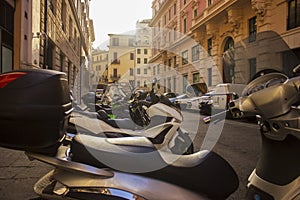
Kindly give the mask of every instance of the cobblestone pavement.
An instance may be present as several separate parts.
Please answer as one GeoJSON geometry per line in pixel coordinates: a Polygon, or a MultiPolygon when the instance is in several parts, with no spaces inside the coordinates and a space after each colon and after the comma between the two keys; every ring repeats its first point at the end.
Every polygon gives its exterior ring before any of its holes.
{"type": "Polygon", "coordinates": [[[36,161],[30,161],[25,154],[21,151],[11,150],[0,148],[0,199],[5,200],[30,200],[37,199],[38,196],[33,192],[33,187],[36,181],[44,174],[52,169],[51,167],[43,163],[36,161]]]}

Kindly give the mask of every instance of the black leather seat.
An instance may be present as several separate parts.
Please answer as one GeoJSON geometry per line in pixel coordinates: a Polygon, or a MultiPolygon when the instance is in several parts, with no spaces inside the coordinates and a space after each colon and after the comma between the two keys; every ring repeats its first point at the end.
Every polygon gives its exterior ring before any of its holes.
{"type": "Polygon", "coordinates": [[[157,150],[149,139],[142,137],[108,138],[102,138],[85,135],[76,135],[71,146],[72,160],[94,166],[100,168],[112,168],[116,170],[131,173],[138,173],[139,175],[161,180],[167,182],[186,188],[213,199],[224,199],[234,192],[238,186],[238,178],[232,167],[222,158],[214,152],[205,151],[201,151],[188,155],[175,155],[163,150],[157,150]]]}

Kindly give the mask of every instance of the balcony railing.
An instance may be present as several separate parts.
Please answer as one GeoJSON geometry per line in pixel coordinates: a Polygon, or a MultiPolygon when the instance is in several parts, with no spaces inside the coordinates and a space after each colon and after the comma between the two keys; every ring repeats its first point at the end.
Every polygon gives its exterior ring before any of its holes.
{"type": "Polygon", "coordinates": [[[121,77],[121,75],[120,74],[116,75],[117,74],[111,74],[110,77],[111,80],[116,81],[120,79],[121,77]]]}
{"type": "Polygon", "coordinates": [[[111,64],[120,64],[120,60],[119,59],[115,59],[111,61],[111,64]]]}

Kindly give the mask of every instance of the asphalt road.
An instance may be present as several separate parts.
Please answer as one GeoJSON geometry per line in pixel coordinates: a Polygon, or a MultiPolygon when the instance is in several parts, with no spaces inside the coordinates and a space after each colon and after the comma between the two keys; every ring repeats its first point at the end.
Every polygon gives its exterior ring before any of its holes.
{"type": "Polygon", "coordinates": [[[260,139],[259,127],[256,123],[247,121],[229,120],[225,120],[221,121],[216,124],[206,124],[202,121],[203,115],[199,116],[199,113],[187,111],[183,113],[184,118],[183,127],[194,136],[195,150],[204,149],[209,149],[216,152],[228,161],[237,173],[240,182],[238,190],[227,199],[243,200],[246,190],[247,179],[253,170],[258,159],[261,142],[260,139]]]}
{"type": "MultiPolygon", "coordinates": [[[[254,168],[258,157],[260,142],[258,127],[256,124],[242,122],[238,121],[226,120],[223,126],[217,125],[219,126],[206,125],[200,120],[204,117],[195,112],[184,112],[184,120],[183,127],[194,136],[195,149],[210,148],[222,156],[231,164],[238,174],[240,181],[239,189],[235,193],[231,195],[229,199],[233,199],[242,200],[245,192],[247,178],[254,168]],[[209,129],[210,131],[207,135],[209,129]]],[[[34,194],[33,187],[34,183],[43,175],[53,168],[38,161],[29,161],[24,153],[20,151],[8,150],[0,147],[0,199],[7,200],[36,200],[39,198],[34,194]]]]}

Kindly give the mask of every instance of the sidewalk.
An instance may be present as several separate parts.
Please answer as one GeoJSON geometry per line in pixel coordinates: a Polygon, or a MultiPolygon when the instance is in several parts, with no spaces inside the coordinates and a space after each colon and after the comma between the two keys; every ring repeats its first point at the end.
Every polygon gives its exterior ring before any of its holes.
{"type": "Polygon", "coordinates": [[[30,161],[25,154],[21,151],[11,150],[0,147],[0,199],[7,200],[31,200],[39,197],[33,192],[33,187],[36,181],[45,174],[52,169],[52,167],[43,163],[36,161],[30,161]]]}

